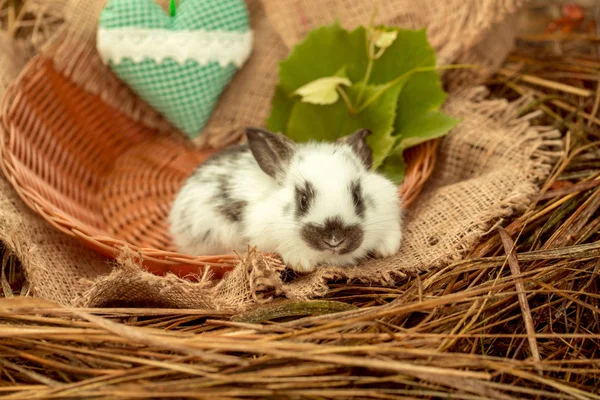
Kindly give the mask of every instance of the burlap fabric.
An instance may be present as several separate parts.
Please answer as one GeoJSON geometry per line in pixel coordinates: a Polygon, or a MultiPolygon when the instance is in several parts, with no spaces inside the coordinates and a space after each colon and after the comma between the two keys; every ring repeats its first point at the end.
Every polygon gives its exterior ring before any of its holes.
{"type": "MultiPolygon", "coordinates": [[[[405,238],[400,253],[391,259],[369,261],[356,268],[322,268],[310,275],[288,282],[282,280],[280,267],[270,264],[253,250],[242,256],[237,268],[220,281],[212,281],[204,275],[197,284],[173,277],[157,277],[144,272],[125,254],[116,262],[107,260],[56,231],[23,205],[5,180],[0,180],[0,240],[20,259],[35,295],[67,304],[90,306],[124,305],[178,307],[245,308],[279,294],[292,298],[309,298],[325,294],[332,279],[345,279],[374,284],[392,284],[407,273],[439,266],[455,260],[502,219],[527,206],[540,181],[548,175],[552,162],[562,153],[558,133],[548,128],[531,126],[527,118],[518,116],[519,103],[510,104],[502,100],[485,100],[485,88],[465,85],[474,75],[447,74],[444,81],[454,90],[444,108],[449,113],[464,119],[441,143],[436,171],[415,206],[407,213],[405,238]]],[[[269,112],[271,94],[276,83],[278,62],[311,27],[339,18],[345,26],[368,22],[372,2],[364,0],[262,0],[248,0],[256,40],[253,55],[223,95],[200,141],[221,146],[236,140],[245,125],[262,125],[269,112]]],[[[431,0],[399,1],[385,0],[381,2],[378,22],[416,28],[425,26],[442,63],[477,62],[489,67],[476,78],[482,78],[501,62],[511,46],[514,32],[510,20],[522,1],[514,0],[455,0],[442,3],[431,0]]],[[[50,42],[44,51],[53,58],[58,69],[70,79],[114,106],[130,117],[160,129],[173,129],[170,125],[117,80],[101,63],[94,46],[96,22],[104,0],[71,0],[65,9],[65,19],[59,47],[50,42]]],[[[11,42],[0,41],[0,92],[23,65],[7,55],[11,42]]]]}

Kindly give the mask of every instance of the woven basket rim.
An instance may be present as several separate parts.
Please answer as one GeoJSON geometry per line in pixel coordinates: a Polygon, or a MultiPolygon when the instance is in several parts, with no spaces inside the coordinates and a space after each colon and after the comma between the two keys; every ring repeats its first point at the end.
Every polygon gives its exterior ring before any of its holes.
{"type": "MultiPolygon", "coordinates": [[[[22,82],[36,72],[42,63],[49,61],[40,53],[28,63],[18,77],[9,86],[0,102],[0,168],[18,195],[28,207],[58,230],[76,239],[86,246],[94,249],[103,255],[112,259],[116,258],[126,249],[150,272],[161,276],[168,272],[174,272],[181,277],[196,275],[204,268],[209,267],[216,277],[220,277],[235,266],[239,258],[236,253],[207,256],[193,256],[181,253],[153,248],[141,247],[103,233],[63,211],[44,198],[43,194],[26,184],[23,177],[28,170],[26,166],[21,166],[7,145],[14,133],[8,112],[18,97],[19,89],[22,82]]],[[[414,202],[433,171],[436,158],[437,138],[412,148],[405,153],[408,163],[405,180],[399,187],[398,194],[402,196],[405,209],[414,202]]],[[[264,254],[275,261],[274,255],[264,254]]]]}

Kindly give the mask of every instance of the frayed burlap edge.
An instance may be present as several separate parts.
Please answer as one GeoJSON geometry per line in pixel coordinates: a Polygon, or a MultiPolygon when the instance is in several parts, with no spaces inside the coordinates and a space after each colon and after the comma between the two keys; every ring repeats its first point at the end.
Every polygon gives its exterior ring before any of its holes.
{"type": "Polygon", "coordinates": [[[282,293],[283,282],[281,276],[285,267],[276,260],[261,255],[256,248],[250,248],[247,253],[240,255],[238,265],[221,280],[213,280],[209,269],[202,275],[192,276],[182,279],[170,273],[164,276],[156,276],[145,271],[137,261],[140,258],[125,248],[114,264],[112,272],[94,282],[88,290],[73,301],[73,306],[90,307],[114,307],[132,305],[139,307],[172,308],[191,308],[212,309],[224,311],[241,311],[252,305],[266,303],[282,293]]]}

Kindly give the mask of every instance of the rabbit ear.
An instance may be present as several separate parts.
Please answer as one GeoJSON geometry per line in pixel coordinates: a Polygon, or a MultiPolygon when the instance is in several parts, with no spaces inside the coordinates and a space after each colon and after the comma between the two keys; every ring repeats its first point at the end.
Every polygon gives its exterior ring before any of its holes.
{"type": "Polygon", "coordinates": [[[337,140],[338,143],[342,143],[350,146],[356,155],[362,162],[367,169],[369,169],[373,162],[372,150],[368,144],[367,145],[366,139],[372,132],[368,129],[363,129],[358,130],[350,135],[343,137],[337,140]]]}
{"type": "Polygon", "coordinates": [[[296,144],[282,134],[278,134],[257,128],[247,128],[246,133],[249,147],[260,168],[267,174],[275,179],[279,178],[281,174],[285,172],[295,152],[296,144]]]}

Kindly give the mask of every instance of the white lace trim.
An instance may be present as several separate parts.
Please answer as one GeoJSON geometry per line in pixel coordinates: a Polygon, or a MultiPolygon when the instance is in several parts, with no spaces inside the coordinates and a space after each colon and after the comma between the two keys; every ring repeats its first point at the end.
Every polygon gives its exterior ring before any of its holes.
{"type": "Polygon", "coordinates": [[[108,64],[109,60],[117,64],[121,63],[125,58],[129,58],[138,63],[146,59],[151,59],[159,63],[168,58],[173,59],[182,64],[189,60],[195,60],[201,65],[205,65],[211,62],[217,62],[223,67],[232,64],[240,68],[251,54],[253,38],[252,31],[242,32],[194,30],[187,30],[177,31],[162,29],[129,28],[99,28],[97,39],[97,48],[104,62],[108,64]]]}

